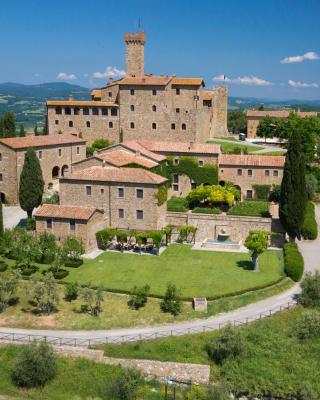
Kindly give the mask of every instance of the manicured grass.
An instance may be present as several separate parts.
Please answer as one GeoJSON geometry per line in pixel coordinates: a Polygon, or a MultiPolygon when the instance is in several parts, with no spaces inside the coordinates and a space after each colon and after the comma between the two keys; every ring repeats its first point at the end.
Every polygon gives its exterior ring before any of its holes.
{"type": "Polygon", "coordinates": [[[163,296],[165,292],[168,282],[174,283],[180,291],[183,298],[189,298],[201,296],[211,298],[238,293],[270,284],[280,279],[283,274],[282,252],[276,251],[267,251],[260,257],[261,271],[257,273],[251,270],[251,259],[249,254],[202,251],[195,251],[188,245],[170,245],[161,256],[153,256],[130,254],[123,254],[107,252],[92,260],[86,260],[83,265],[75,269],[71,269],[66,281],[76,281],[81,284],[91,284],[95,286],[101,286],[112,291],[130,292],[134,285],[141,286],[149,284],[151,288],[150,294],[157,296],[163,296]]]}
{"type": "MultiPolygon", "coordinates": [[[[97,399],[113,400],[107,394],[107,385],[113,381],[120,372],[120,367],[116,366],[110,366],[89,361],[84,359],[58,358],[58,372],[56,377],[43,388],[39,389],[19,389],[12,384],[10,377],[10,372],[13,364],[18,355],[21,350],[21,346],[7,346],[5,347],[0,347],[0,391],[1,395],[13,396],[17,400],[27,399],[32,400],[80,400],[97,399]]],[[[152,382],[143,384],[140,388],[140,396],[146,396],[138,398],[145,398],[154,400],[163,398],[160,394],[160,385],[156,383],[152,382]]]]}
{"type": "Polygon", "coordinates": [[[294,399],[304,385],[309,385],[320,396],[319,362],[320,358],[320,336],[301,342],[293,335],[295,320],[305,311],[301,306],[295,309],[279,313],[274,316],[238,329],[242,330],[246,345],[246,354],[240,358],[230,359],[219,366],[209,359],[206,350],[206,344],[216,336],[218,332],[167,338],[158,340],[126,344],[104,346],[106,355],[114,357],[153,359],[164,361],[172,361],[211,364],[213,381],[226,383],[234,392],[245,394],[249,393],[253,396],[267,396],[285,399],[294,399]]]}
{"type": "Polygon", "coordinates": [[[214,141],[210,141],[210,143],[215,143],[220,145],[223,153],[232,153],[238,150],[234,150],[237,149],[246,150],[249,152],[255,152],[263,149],[263,147],[259,146],[255,146],[244,144],[239,143],[235,141],[230,141],[230,143],[220,141],[212,140],[214,141]]]}
{"type": "Polygon", "coordinates": [[[197,213],[214,214],[220,214],[223,212],[220,209],[216,208],[211,208],[197,207],[192,210],[192,213],[197,213]]]}
{"type": "Polygon", "coordinates": [[[240,202],[238,203],[229,210],[227,214],[230,215],[249,216],[266,217],[270,217],[269,208],[269,203],[266,201],[260,201],[248,200],[246,201],[240,202]]]}
{"type": "Polygon", "coordinates": [[[188,211],[188,205],[186,199],[181,197],[176,197],[174,196],[168,200],[167,203],[167,209],[168,211],[179,212],[184,212],[188,211]]]}

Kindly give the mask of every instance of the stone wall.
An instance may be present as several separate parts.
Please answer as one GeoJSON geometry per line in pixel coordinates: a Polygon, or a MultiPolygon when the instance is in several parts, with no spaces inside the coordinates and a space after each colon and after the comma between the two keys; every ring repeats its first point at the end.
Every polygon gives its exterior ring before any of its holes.
{"type": "Polygon", "coordinates": [[[212,115],[211,130],[210,137],[219,136],[228,136],[227,122],[228,102],[228,90],[226,86],[223,87],[215,87],[213,92],[212,101],[212,115]]]}
{"type": "Polygon", "coordinates": [[[256,134],[259,123],[261,119],[262,118],[256,117],[248,117],[247,120],[247,137],[251,139],[256,138],[256,134]]]}

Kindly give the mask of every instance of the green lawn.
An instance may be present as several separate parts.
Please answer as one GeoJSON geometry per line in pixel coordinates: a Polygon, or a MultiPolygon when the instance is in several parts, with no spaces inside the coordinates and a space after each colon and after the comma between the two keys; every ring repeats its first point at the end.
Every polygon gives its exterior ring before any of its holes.
{"type": "Polygon", "coordinates": [[[245,394],[249,393],[254,397],[267,396],[284,399],[296,399],[299,391],[306,385],[312,388],[320,397],[320,336],[300,342],[293,334],[295,321],[305,311],[301,306],[295,309],[279,313],[272,317],[241,328],[245,340],[246,354],[240,358],[230,359],[219,366],[209,359],[206,350],[206,344],[216,336],[217,332],[212,333],[191,335],[127,344],[103,346],[108,357],[154,359],[164,361],[170,361],[211,364],[212,378],[214,382],[220,381],[228,386],[237,393],[245,394]]]}
{"type": "Polygon", "coordinates": [[[227,213],[229,215],[250,216],[263,217],[270,217],[269,208],[269,203],[268,201],[258,200],[247,200],[238,203],[231,208],[227,213]]]}
{"type": "Polygon", "coordinates": [[[140,286],[149,284],[151,288],[151,294],[157,296],[163,296],[168,282],[174,283],[180,290],[183,297],[191,298],[198,296],[213,298],[245,291],[270,284],[279,280],[283,274],[282,252],[276,251],[267,251],[261,256],[260,265],[260,272],[256,273],[251,270],[250,254],[202,251],[195,251],[188,245],[170,245],[161,256],[153,256],[130,254],[123,254],[107,252],[92,260],[88,260],[80,267],[75,269],[69,268],[70,273],[65,281],[76,281],[82,284],[90,283],[95,286],[101,286],[112,291],[129,292],[135,285],[140,286]]]}
{"type": "Polygon", "coordinates": [[[263,147],[259,146],[254,146],[246,144],[242,144],[234,140],[233,142],[231,139],[230,143],[215,140],[209,142],[212,143],[219,144],[223,153],[232,153],[235,149],[239,149],[245,150],[245,149],[249,152],[255,152],[263,149],[263,147]]]}

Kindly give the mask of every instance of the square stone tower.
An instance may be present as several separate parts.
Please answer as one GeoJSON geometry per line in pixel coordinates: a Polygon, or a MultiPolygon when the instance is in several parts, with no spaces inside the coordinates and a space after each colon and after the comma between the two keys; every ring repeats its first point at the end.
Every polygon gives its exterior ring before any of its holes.
{"type": "Polygon", "coordinates": [[[228,102],[228,90],[227,86],[216,86],[213,91],[212,104],[212,119],[210,137],[218,136],[227,136],[228,134],[227,124],[228,102]]]}
{"type": "Polygon", "coordinates": [[[124,36],[126,47],[126,75],[129,77],[140,77],[144,75],[144,46],[146,42],[146,36],[144,31],[141,31],[137,33],[125,33],[125,38],[124,36]]]}

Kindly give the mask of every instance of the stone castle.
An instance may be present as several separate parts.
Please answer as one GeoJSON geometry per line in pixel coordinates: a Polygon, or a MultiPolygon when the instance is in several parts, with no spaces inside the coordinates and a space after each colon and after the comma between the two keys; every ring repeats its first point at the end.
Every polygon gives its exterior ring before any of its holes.
{"type": "Polygon", "coordinates": [[[93,90],[91,94],[92,101],[75,101],[72,97],[64,101],[47,101],[47,117],[49,134],[66,133],[84,137],[89,143],[99,138],[104,138],[116,143],[127,140],[144,139],[177,142],[181,141],[188,142],[205,143],[210,137],[227,135],[227,105],[228,93],[226,87],[215,87],[213,91],[206,91],[203,78],[183,78],[163,75],[157,76],[145,73],[144,68],[144,49],[146,41],[146,34],[142,31],[138,33],[126,33],[124,37],[126,49],[126,74],[123,78],[116,80],[109,79],[108,84],[102,88],[93,90]]]}

